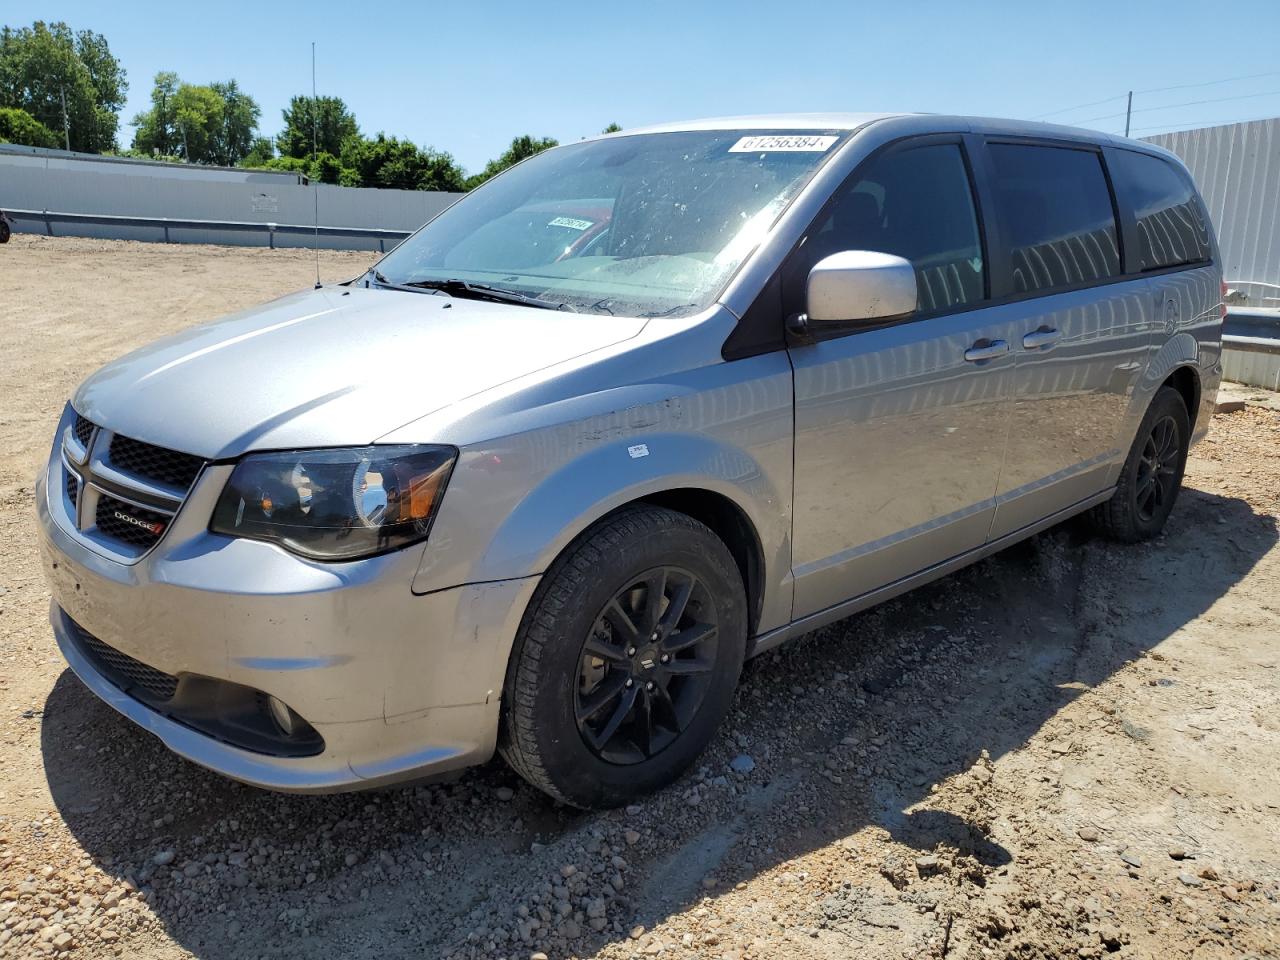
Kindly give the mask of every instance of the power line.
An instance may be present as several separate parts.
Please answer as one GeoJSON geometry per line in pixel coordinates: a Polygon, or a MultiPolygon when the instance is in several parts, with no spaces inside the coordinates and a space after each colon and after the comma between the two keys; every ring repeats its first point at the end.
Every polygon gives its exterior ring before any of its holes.
{"type": "Polygon", "coordinates": [[[1142,94],[1200,87],[1213,85],[1241,80],[1275,76],[1280,76],[1280,70],[1261,73],[1187,84],[1183,84],[1137,91],[1135,93],[1142,94]]]}
{"type": "Polygon", "coordinates": [[[1039,120],[1044,118],[1058,115],[1075,110],[1110,102],[1116,100],[1124,99],[1126,95],[1121,95],[1115,96],[1054,111],[1047,113],[1041,114],[1031,118],[1033,120],[1039,120]]]}
{"type": "MultiPolygon", "coordinates": [[[[1280,76],[1280,71],[1271,71],[1267,72],[1232,77],[1200,82],[1167,86],[1134,91],[1135,94],[1145,94],[1215,85],[1243,80],[1275,76],[1280,76]]],[[[1038,115],[1030,119],[1038,120],[1113,101],[1124,99],[1126,95],[1122,94],[1116,96],[1080,104],[1038,115]]]]}
{"type": "MultiPolygon", "coordinates": [[[[1226,102],[1259,97],[1280,95],[1280,90],[1276,90],[1221,98],[1213,98],[1142,108],[1132,111],[1132,113],[1150,112],[1194,105],[1199,105],[1226,102]]],[[[1079,124],[1125,116],[1125,111],[1120,112],[1072,122],[1079,124]]]]}
{"type": "Polygon", "coordinates": [[[1252,117],[1230,120],[1207,120],[1182,122],[1171,124],[1159,124],[1137,128],[1133,132],[1140,132],[1154,130],[1158,130],[1162,132],[1172,132],[1177,128],[1185,127],[1194,129],[1194,128],[1257,122],[1275,118],[1271,117],[1252,117]]]}

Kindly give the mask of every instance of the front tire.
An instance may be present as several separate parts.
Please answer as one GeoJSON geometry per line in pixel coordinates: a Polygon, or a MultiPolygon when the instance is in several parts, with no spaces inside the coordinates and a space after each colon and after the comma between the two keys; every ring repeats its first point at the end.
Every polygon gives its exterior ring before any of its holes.
{"type": "Polygon", "coordinates": [[[740,573],[726,546],[709,528],[684,514],[646,505],[621,511],[585,533],[556,560],[538,587],[516,637],[506,682],[500,749],[507,762],[528,782],[564,803],[583,808],[615,807],[675,780],[706,747],[729,708],[745,655],[747,621],[745,593],[740,573]]]}
{"type": "Polygon", "coordinates": [[[9,242],[11,232],[8,223],[1,219],[0,220],[0,245],[9,242]]]}
{"type": "Polygon", "coordinates": [[[1095,527],[1111,538],[1125,542],[1137,542],[1155,537],[1161,532],[1172,510],[1180,488],[1190,443],[1190,420],[1182,397],[1175,389],[1165,386],[1157,391],[1140,425],[1111,499],[1095,508],[1092,517],[1095,527]]]}

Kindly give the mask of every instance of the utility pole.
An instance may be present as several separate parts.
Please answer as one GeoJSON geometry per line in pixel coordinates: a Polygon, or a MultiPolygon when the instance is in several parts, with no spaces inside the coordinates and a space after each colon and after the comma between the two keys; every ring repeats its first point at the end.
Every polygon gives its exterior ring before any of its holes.
{"type": "Polygon", "coordinates": [[[60,87],[61,101],[64,124],[64,137],[66,150],[70,153],[69,128],[69,121],[67,111],[65,93],[65,87],[60,87]]]}
{"type": "Polygon", "coordinates": [[[1125,135],[1128,138],[1130,131],[1130,123],[1132,108],[1133,91],[1129,91],[1128,96],[1126,112],[1125,135]]]}

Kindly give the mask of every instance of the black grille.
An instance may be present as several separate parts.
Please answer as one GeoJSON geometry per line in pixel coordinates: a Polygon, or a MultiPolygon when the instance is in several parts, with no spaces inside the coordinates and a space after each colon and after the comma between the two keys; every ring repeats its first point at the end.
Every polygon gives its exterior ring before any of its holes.
{"type": "Polygon", "coordinates": [[[79,483],[75,474],[69,470],[65,470],[65,480],[66,492],[73,508],[78,506],[79,483]]]}
{"type": "Polygon", "coordinates": [[[201,458],[188,454],[159,447],[117,434],[111,441],[109,456],[110,462],[117,468],[159,483],[184,490],[188,490],[206,461],[201,458]]]}
{"type": "Polygon", "coordinates": [[[95,522],[100,532],[106,536],[138,546],[149,547],[156,543],[166,530],[171,518],[164,514],[136,506],[103,493],[99,498],[96,511],[95,522]]]}
{"type": "Polygon", "coordinates": [[[87,448],[95,425],[90,421],[77,414],[73,427],[73,432],[76,438],[81,445],[87,448]]]}
{"type": "Polygon", "coordinates": [[[138,686],[155,701],[168,701],[174,697],[179,679],[147,665],[117,650],[75,625],[74,632],[81,648],[108,680],[124,691],[131,692],[138,686]]]}

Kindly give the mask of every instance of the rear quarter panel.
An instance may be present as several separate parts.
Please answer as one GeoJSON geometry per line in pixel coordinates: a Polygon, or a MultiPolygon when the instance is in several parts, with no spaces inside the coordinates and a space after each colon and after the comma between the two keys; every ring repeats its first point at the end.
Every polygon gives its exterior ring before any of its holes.
{"type": "MultiPolygon", "coordinates": [[[[1144,373],[1134,392],[1126,417],[1125,437],[1131,442],[1139,424],[1157,390],[1180,367],[1192,368],[1200,384],[1197,408],[1193,413],[1193,443],[1205,436],[1213,413],[1221,377],[1221,270],[1215,263],[1201,267],[1151,277],[1152,291],[1160,323],[1144,373]]],[[[1113,465],[1111,483],[1118,477],[1122,461],[1113,465]]]]}

